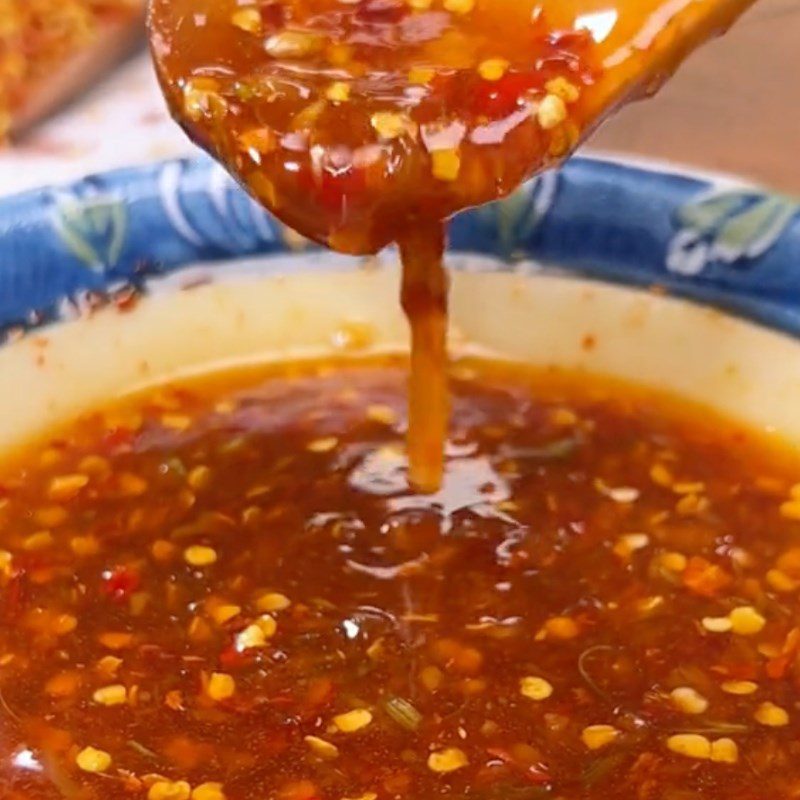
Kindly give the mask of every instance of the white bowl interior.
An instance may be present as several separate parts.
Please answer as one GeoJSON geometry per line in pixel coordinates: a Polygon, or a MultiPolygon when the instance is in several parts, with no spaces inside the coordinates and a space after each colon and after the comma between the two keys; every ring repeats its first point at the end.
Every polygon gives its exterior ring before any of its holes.
{"type": "MultiPolygon", "coordinates": [[[[405,349],[408,332],[398,304],[398,271],[393,264],[352,271],[338,268],[343,260],[316,254],[289,257],[226,267],[188,270],[164,280],[164,285],[125,314],[109,307],[88,317],[60,323],[0,350],[0,380],[6,389],[0,400],[0,449],[16,448],[85,409],[153,383],[238,364],[330,353],[338,332],[352,323],[370,331],[374,350],[405,349]],[[199,284],[177,292],[176,285],[199,284]]],[[[800,342],[710,309],[663,296],[536,271],[501,272],[480,270],[482,263],[473,259],[467,266],[477,268],[454,272],[452,290],[453,352],[480,351],[544,367],[556,366],[601,374],[676,393],[795,444],[800,444],[800,342]]]]}

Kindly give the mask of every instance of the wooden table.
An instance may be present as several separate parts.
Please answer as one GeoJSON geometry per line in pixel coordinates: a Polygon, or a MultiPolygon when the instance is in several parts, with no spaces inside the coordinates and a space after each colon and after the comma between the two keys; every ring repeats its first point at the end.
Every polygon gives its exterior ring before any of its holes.
{"type": "Polygon", "coordinates": [[[760,0],[727,35],[696,53],[655,99],[625,109],[594,136],[589,149],[633,153],[746,176],[767,185],[800,195],[800,0],[760,0]]]}

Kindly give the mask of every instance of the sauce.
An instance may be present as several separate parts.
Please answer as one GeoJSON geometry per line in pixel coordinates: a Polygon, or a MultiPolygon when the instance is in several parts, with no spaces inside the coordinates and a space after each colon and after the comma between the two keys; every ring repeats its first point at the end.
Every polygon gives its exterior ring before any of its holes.
{"type": "Polygon", "coordinates": [[[411,427],[412,481],[430,491],[439,484],[447,404],[443,373],[446,327],[443,265],[444,220],[457,211],[507,195],[527,177],[565,158],[606,112],[637,94],[653,91],[693,46],[731,22],[752,0],[384,0],[151,0],[150,36],[157,69],[172,112],[193,139],[217,157],[259,201],[303,235],[345,253],[373,253],[392,241],[399,244],[405,267],[403,302],[412,326],[411,427]]]}
{"type": "Polygon", "coordinates": [[[442,489],[426,496],[409,490],[406,478],[404,376],[401,360],[358,364],[312,363],[209,377],[195,383],[162,388],[85,417],[3,467],[0,490],[0,796],[5,800],[261,800],[396,800],[438,797],[472,800],[744,800],[793,797],[799,787],[797,686],[800,679],[800,464],[739,427],[669,398],[578,376],[536,373],[498,364],[459,361],[452,371],[452,416],[442,489]]]}

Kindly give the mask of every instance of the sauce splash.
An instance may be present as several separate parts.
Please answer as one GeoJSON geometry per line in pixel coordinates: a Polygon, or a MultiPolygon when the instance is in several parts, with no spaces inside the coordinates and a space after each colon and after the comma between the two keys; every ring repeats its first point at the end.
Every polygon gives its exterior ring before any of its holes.
{"type": "Polygon", "coordinates": [[[442,450],[447,427],[446,350],[446,278],[443,270],[444,220],[461,209],[504,197],[531,175],[564,159],[608,112],[637,95],[652,93],[694,47],[729,24],[755,0],[309,0],[150,0],[150,38],[158,73],[172,113],[193,139],[220,160],[263,205],[303,235],[339,251],[356,254],[373,253],[392,242],[399,243],[404,269],[402,301],[413,331],[409,446],[411,482],[421,490],[434,491],[441,480],[442,450]]]}

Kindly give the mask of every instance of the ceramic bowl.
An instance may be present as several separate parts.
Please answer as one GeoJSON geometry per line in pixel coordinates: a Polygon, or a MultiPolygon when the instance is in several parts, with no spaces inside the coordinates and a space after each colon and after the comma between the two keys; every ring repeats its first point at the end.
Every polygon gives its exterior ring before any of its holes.
{"type": "MultiPolygon", "coordinates": [[[[221,169],[201,157],[93,176],[69,186],[39,190],[0,201],[0,386],[0,448],[15,447],[92,404],[180,375],[245,362],[321,353],[345,346],[355,323],[372,350],[405,348],[408,334],[397,301],[398,273],[392,252],[368,261],[340,257],[312,248],[254,205],[221,169]]],[[[800,445],[800,206],[791,200],[723,179],[701,178],[600,160],[575,159],[560,171],[541,176],[504,201],[460,215],[452,224],[448,259],[453,271],[453,351],[477,350],[527,362],[613,376],[679,393],[800,445]]]]}

